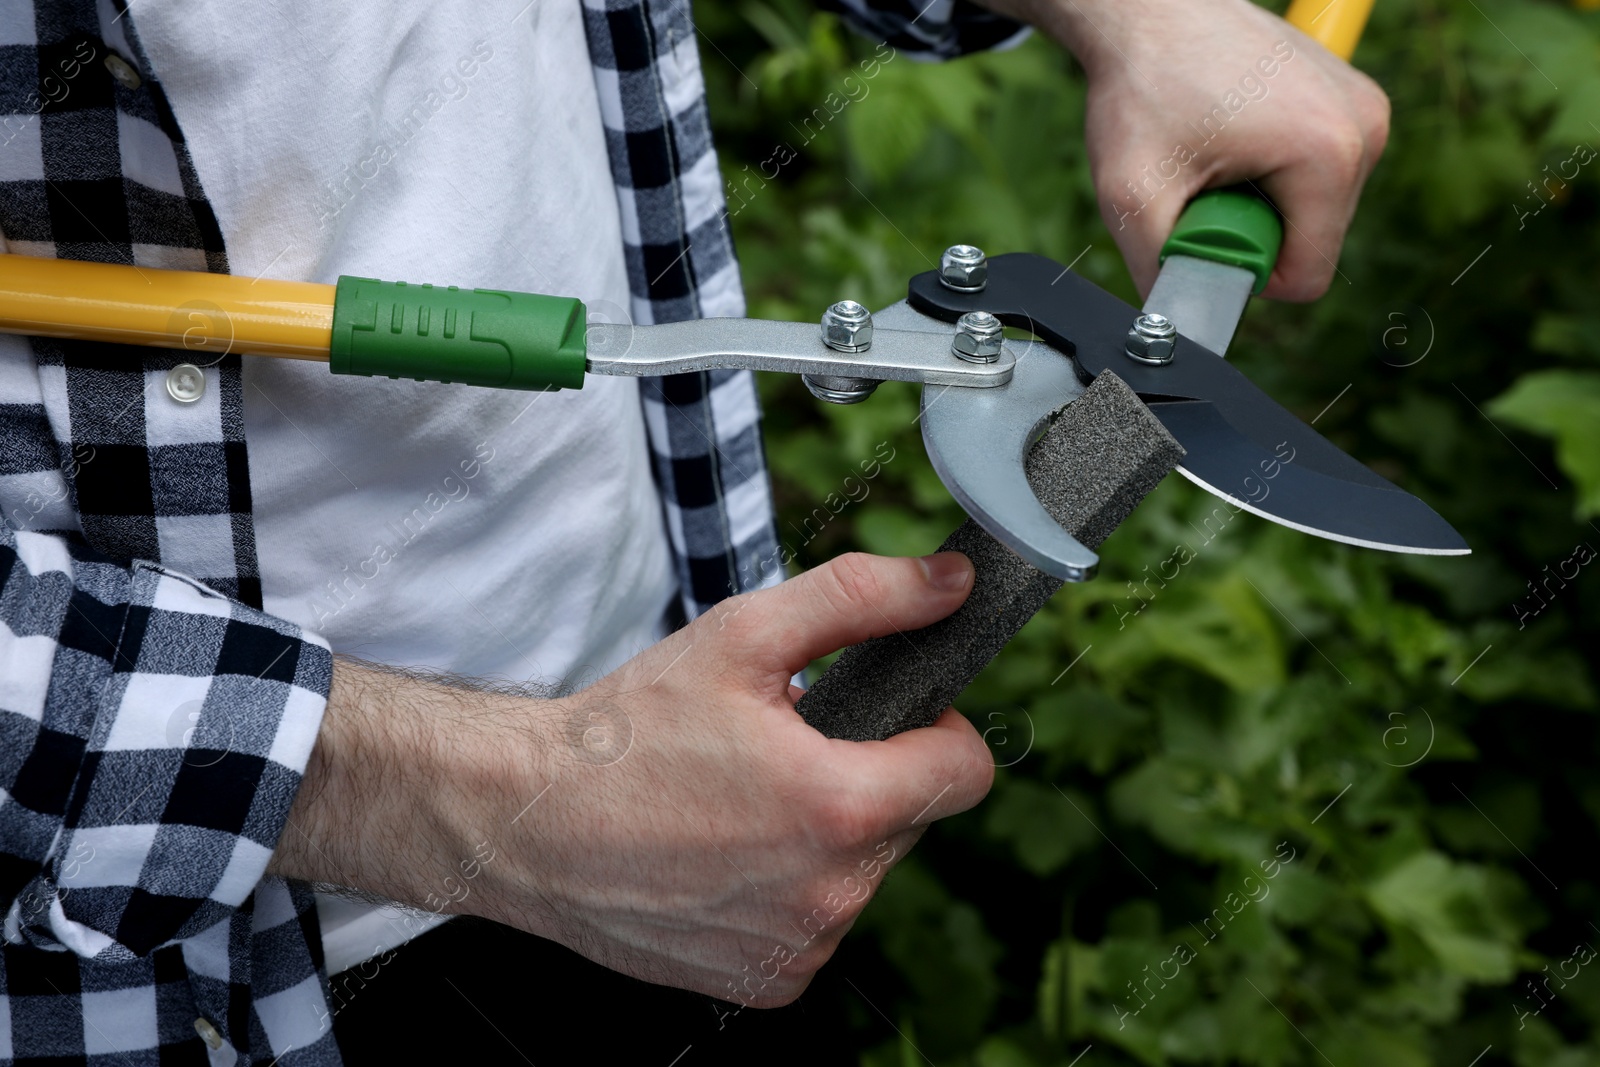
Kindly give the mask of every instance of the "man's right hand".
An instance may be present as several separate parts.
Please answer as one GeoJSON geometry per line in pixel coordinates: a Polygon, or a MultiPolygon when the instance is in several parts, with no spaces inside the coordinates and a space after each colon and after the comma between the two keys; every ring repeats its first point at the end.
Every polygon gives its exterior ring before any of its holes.
{"type": "Polygon", "coordinates": [[[428,909],[481,915],[559,941],[607,968],[761,1008],[791,1002],[830,955],[885,875],[932,820],[975,806],[991,785],[994,763],[973,726],[951,709],[933,726],[876,743],[825,739],[796,715],[790,676],[817,657],[870,637],[919,628],[950,615],[971,591],[972,565],[957,553],[919,559],[846,555],[768,590],[733,598],[578,694],[548,701],[454,685],[339,660],[323,730],[272,865],[279,875],[345,885],[428,909]]]}

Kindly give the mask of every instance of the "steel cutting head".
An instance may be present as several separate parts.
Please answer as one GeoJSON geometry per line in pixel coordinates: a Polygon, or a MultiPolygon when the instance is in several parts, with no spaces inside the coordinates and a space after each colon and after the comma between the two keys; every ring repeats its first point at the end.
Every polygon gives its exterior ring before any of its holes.
{"type": "Polygon", "coordinates": [[[922,433],[931,460],[952,493],[991,534],[1045,571],[1072,581],[1092,576],[1097,558],[1053,523],[1028,487],[1021,460],[1051,413],[1082,391],[1081,382],[1113,368],[1138,394],[1188,452],[1179,469],[1194,482],[1239,507],[1302,532],[1354,545],[1408,553],[1450,555],[1470,552],[1462,537],[1423,501],[1365,468],[1269,397],[1221,357],[1180,334],[1170,363],[1149,366],[1124,355],[1125,336],[1138,311],[1049,258],[1013,253],[988,260],[988,285],[977,293],[944,288],[933,271],[911,281],[909,303],[916,310],[948,323],[967,311],[985,310],[1049,343],[1021,351],[1011,383],[991,390],[925,388],[922,433]],[[1041,522],[1054,528],[1055,536],[1045,534],[1041,522]]]}

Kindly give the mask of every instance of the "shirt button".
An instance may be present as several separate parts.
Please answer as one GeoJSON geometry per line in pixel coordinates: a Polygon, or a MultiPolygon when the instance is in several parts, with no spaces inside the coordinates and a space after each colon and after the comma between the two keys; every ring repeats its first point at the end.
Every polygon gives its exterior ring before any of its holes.
{"type": "Polygon", "coordinates": [[[166,388],[170,396],[176,401],[187,404],[195,402],[203,396],[205,389],[205,378],[201,369],[191,363],[184,363],[173,367],[168,373],[166,379],[166,388]]]}
{"type": "Polygon", "coordinates": [[[219,1050],[223,1044],[223,1037],[219,1030],[208,1020],[203,1017],[195,1018],[193,1025],[196,1032],[212,1050],[219,1050]]]}
{"type": "Polygon", "coordinates": [[[103,64],[117,82],[130,91],[138,89],[142,83],[142,79],[133,66],[116,53],[108,51],[103,64]]]}

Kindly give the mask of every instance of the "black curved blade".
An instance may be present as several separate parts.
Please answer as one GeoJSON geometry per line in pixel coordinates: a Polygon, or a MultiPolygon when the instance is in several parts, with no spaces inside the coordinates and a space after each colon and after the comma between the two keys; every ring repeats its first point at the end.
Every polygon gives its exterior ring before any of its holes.
{"type": "Polygon", "coordinates": [[[1091,378],[1110,368],[1132,387],[1189,453],[1179,470],[1207,490],[1258,515],[1308,533],[1346,543],[1399,552],[1450,555],[1470,552],[1463,538],[1427,504],[1361,465],[1280,405],[1223,358],[1180,335],[1171,364],[1153,367],[1128,358],[1123,351],[1123,337],[1139,311],[1046,257],[1018,253],[991,258],[986,290],[968,295],[944,288],[933,271],[912,278],[908,301],[920,311],[949,321],[970,310],[988,310],[1009,325],[1028,330],[1075,359],[1081,375],[1091,378]]]}
{"type": "Polygon", "coordinates": [[[1275,444],[1271,451],[1227,422],[1216,406],[1206,401],[1151,402],[1150,409],[1189,452],[1179,469],[1190,480],[1236,506],[1303,532],[1362,547],[1421,554],[1453,555],[1471,552],[1461,536],[1424,501],[1382,479],[1341,452],[1340,457],[1365,476],[1358,480],[1328,473],[1305,461],[1302,451],[1313,441],[1329,444],[1318,435],[1293,435],[1275,444]]]}

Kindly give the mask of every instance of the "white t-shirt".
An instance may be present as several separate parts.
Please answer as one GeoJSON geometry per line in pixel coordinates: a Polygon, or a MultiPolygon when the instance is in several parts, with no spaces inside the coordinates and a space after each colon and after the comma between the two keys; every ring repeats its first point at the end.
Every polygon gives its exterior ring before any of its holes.
{"type": "MultiPolygon", "coordinates": [[[[619,218],[578,0],[481,0],[471,5],[399,0],[377,5],[285,0],[249,8],[204,0],[144,0],[137,14],[140,35],[184,132],[202,186],[218,216],[233,274],[331,282],[340,274],[577,296],[598,316],[619,321],[629,302],[619,218]]],[[[663,615],[676,587],[659,499],[652,481],[636,382],[595,376],[579,391],[538,394],[332,375],[320,364],[254,358],[245,363],[245,424],[265,609],[323,634],[335,650],[386,663],[562,685],[597,678],[661,637],[663,615]]],[[[405,940],[413,932],[370,906],[325,899],[320,905],[328,970],[335,973],[405,940]]]]}

